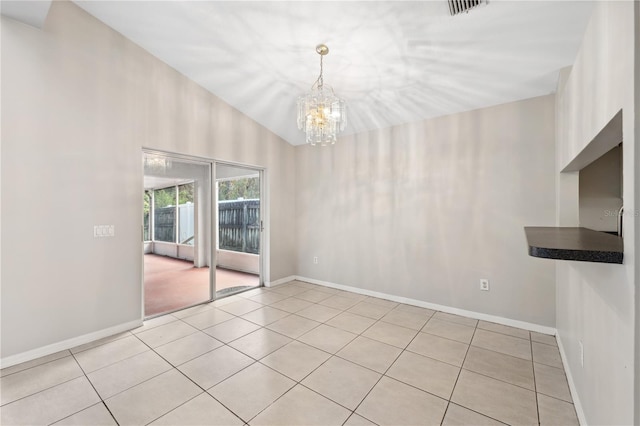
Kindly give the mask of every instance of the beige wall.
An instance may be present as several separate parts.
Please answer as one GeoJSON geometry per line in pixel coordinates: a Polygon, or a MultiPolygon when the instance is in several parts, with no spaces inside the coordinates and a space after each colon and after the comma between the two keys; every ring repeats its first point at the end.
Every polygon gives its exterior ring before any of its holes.
{"type": "Polygon", "coordinates": [[[555,218],[554,96],[547,96],[346,137],[329,149],[305,146],[296,148],[298,256],[298,275],[313,279],[551,327],[555,327],[555,305],[554,262],[529,257],[523,226],[553,226],[555,218]],[[480,278],[490,279],[490,292],[480,292],[480,278]]]}
{"type": "Polygon", "coordinates": [[[293,147],[95,19],[70,2],[53,2],[44,30],[38,30],[2,17],[2,272],[2,360],[57,343],[139,321],[142,315],[141,292],[142,159],[140,154],[143,147],[266,167],[271,214],[267,227],[271,237],[267,282],[295,275],[294,184],[289,172],[295,167],[293,147]],[[93,239],[93,224],[115,224],[115,238],[93,239]]]}
{"type": "Polygon", "coordinates": [[[622,148],[616,147],[579,171],[579,226],[599,231],[612,232],[617,232],[619,227],[617,212],[623,206],[622,193],[622,148]]]}
{"type": "Polygon", "coordinates": [[[599,2],[596,6],[573,67],[560,86],[557,95],[557,160],[559,213],[559,225],[574,226],[578,223],[576,204],[577,182],[574,172],[568,175],[558,173],[582,152],[606,124],[622,109],[623,113],[623,198],[626,213],[624,224],[624,265],[612,265],[582,262],[557,261],[557,329],[578,413],[582,421],[588,424],[638,424],[639,418],[634,418],[634,403],[638,405],[640,389],[634,390],[634,361],[640,354],[634,352],[636,304],[635,265],[635,242],[638,217],[633,214],[638,209],[635,185],[638,165],[636,151],[634,97],[634,2],[599,2]],[[584,368],[580,363],[579,341],[584,344],[584,368]]]}

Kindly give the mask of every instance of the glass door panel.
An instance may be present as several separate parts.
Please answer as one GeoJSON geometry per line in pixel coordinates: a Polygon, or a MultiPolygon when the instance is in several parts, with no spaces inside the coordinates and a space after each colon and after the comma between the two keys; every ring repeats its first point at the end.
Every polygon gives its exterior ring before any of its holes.
{"type": "Polygon", "coordinates": [[[186,157],[161,153],[143,152],[144,180],[143,217],[144,275],[144,294],[145,318],[174,311],[212,300],[212,274],[210,268],[212,255],[211,218],[212,191],[211,186],[211,163],[186,157]]]}
{"type": "Polygon", "coordinates": [[[262,220],[261,213],[263,198],[261,191],[262,171],[257,169],[223,163],[216,163],[217,215],[216,275],[215,279],[216,287],[216,298],[234,294],[260,286],[262,282],[261,275],[261,256],[262,220]]]}

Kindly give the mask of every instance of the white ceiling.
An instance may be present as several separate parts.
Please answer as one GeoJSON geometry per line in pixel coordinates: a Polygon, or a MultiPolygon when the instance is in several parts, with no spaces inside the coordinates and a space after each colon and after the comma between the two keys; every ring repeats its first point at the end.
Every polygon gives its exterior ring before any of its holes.
{"type": "Polygon", "coordinates": [[[23,0],[2,0],[0,3],[0,13],[4,16],[17,20],[40,29],[43,27],[45,21],[51,4],[51,0],[31,0],[27,1],[23,0]]]}
{"type": "Polygon", "coordinates": [[[387,1],[363,2],[285,1],[75,1],[78,5],[154,55],[294,145],[304,143],[304,136],[296,127],[296,98],[308,90],[319,73],[319,59],[314,46],[325,42],[331,50],[324,62],[325,80],[348,104],[348,125],[345,134],[365,131],[547,94],[555,92],[559,69],[572,64],[592,9],[592,2],[564,1],[506,1],[494,0],[465,14],[451,17],[446,0],[405,2],[387,1]]]}
{"type": "Polygon", "coordinates": [[[187,183],[193,182],[193,179],[186,179],[170,177],[165,177],[155,176],[144,174],[144,189],[157,189],[166,188],[170,186],[181,185],[187,183]]]}

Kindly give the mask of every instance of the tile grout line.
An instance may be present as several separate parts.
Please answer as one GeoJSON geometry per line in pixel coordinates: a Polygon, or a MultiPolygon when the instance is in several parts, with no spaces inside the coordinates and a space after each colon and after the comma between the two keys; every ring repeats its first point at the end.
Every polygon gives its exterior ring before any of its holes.
{"type": "MultiPolygon", "coordinates": [[[[433,360],[447,364],[460,369],[460,370],[464,369],[472,372],[479,375],[490,378],[503,383],[519,387],[526,390],[531,391],[531,389],[520,386],[488,375],[464,368],[463,366],[460,366],[443,361],[418,353],[412,351],[408,349],[408,347],[413,339],[419,335],[418,333],[423,333],[443,338],[448,340],[467,345],[467,350],[465,353],[465,357],[463,360],[463,364],[469,349],[470,351],[471,341],[467,343],[437,335],[422,331],[424,325],[409,343],[403,348],[380,341],[381,340],[374,339],[364,335],[365,332],[379,322],[384,322],[387,324],[395,325],[399,327],[405,328],[412,331],[416,331],[415,329],[411,329],[400,325],[385,322],[383,317],[376,321],[359,334],[357,334],[357,337],[364,337],[402,350],[399,356],[405,351],[433,360]]],[[[368,367],[362,365],[342,357],[336,352],[335,354],[328,353],[331,355],[339,358],[345,361],[353,363],[358,366],[369,370],[378,374],[381,374],[381,373],[368,367]]],[[[404,382],[401,380],[393,378],[393,379],[423,392],[425,392],[440,398],[442,397],[431,393],[413,385],[409,383],[404,382]]],[[[507,356],[526,361],[530,361],[528,360],[488,349],[478,347],[481,349],[498,354],[507,356]]],[[[465,327],[474,328],[474,335],[476,327],[469,326],[452,321],[442,320],[435,318],[439,321],[445,321],[448,323],[464,326],[465,327]]],[[[434,314],[431,315],[427,321],[427,323],[432,319],[436,312],[440,311],[434,311],[434,314]]],[[[396,310],[393,307],[389,312],[396,310]]],[[[354,315],[363,316],[361,315],[352,313],[350,314],[354,315]]],[[[505,335],[512,337],[516,337],[518,336],[505,335]]],[[[363,318],[374,319],[369,317],[365,317],[363,318]]],[[[484,329],[480,328],[485,331],[490,331],[484,329]]],[[[343,347],[344,349],[349,343],[343,347]]],[[[318,349],[322,351],[323,350],[319,348],[315,348],[318,349]]],[[[346,310],[342,312],[349,312],[346,310]]],[[[382,374],[386,375],[386,372],[382,374]]],[[[356,339],[354,338],[351,342],[356,339]]],[[[461,373],[459,371],[458,375],[461,373]]],[[[522,338],[520,339],[527,340],[522,338]]]]}
{"type": "Polygon", "coordinates": [[[450,405],[455,390],[458,383],[459,378],[461,374],[472,343],[474,337],[478,327],[479,322],[476,322],[476,326],[474,328],[471,338],[467,347],[457,375],[449,397],[447,401],[447,405],[441,421],[441,425],[443,423],[450,405]]]}
{"type": "MultiPolygon", "coordinates": [[[[535,386],[535,372],[534,375],[534,389],[527,388],[521,385],[517,384],[498,378],[488,375],[487,374],[466,368],[465,369],[464,364],[461,368],[467,371],[510,385],[532,392],[537,393],[535,386]]],[[[531,360],[530,360],[501,352],[496,351],[482,347],[473,345],[470,341],[468,350],[470,350],[471,346],[475,348],[516,359],[522,361],[532,362],[532,368],[535,363],[533,360],[533,355],[531,360]]],[[[556,368],[545,364],[540,364],[550,367],[556,368]]],[[[466,354],[465,359],[466,361],[466,354]]]]}
{"type": "MultiPolygon", "coordinates": [[[[244,422],[244,420],[228,407],[227,407],[209,393],[207,389],[205,389],[192,379],[176,366],[175,366],[160,354],[144,342],[143,342],[147,347],[171,366],[171,367],[196,386],[202,390],[202,392],[187,400],[163,414],[147,423],[148,424],[153,422],[175,410],[196,398],[204,393],[208,395],[222,405],[234,415],[244,422]]],[[[171,369],[166,371],[126,389],[127,390],[131,389],[154,378],[171,371],[171,369]]],[[[252,365],[251,363],[237,372],[219,382],[220,383],[252,365]]],[[[224,344],[205,353],[209,353],[228,345],[223,342],[221,342],[224,344]]],[[[219,383],[215,383],[212,387],[216,386],[219,383]]],[[[126,390],[123,390],[117,394],[120,394],[126,390]]],[[[185,362],[186,363],[192,360],[185,362]]],[[[197,357],[193,359],[199,358],[197,357]]]]}
{"type": "MultiPolygon", "coordinates": [[[[41,393],[48,390],[55,388],[55,387],[63,384],[68,383],[81,377],[85,377],[96,393],[101,402],[104,403],[104,399],[102,397],[97,391],[94,386],[92,381],[89,379],[88,374],[90,374],[116,364],[119,362],[124,361],[146,352],[146,351],[141,352],[127,357],[113,363],[106,365],[88,373],[84,369],[77,359],[75,354],[69,349],[69,355],[41,364],[22,370],[10,374],[4,377],[8,377],[14,374],[20,373],[25,371],[63,359],[68,357],[72,357],[78,367],[79,367],[82,374],[67,380],[57,383],[54,385],[40,390],[2,405],[2,407],[8,406],[10,404],[41,393]]],[[[120,338],[113,341],[107,342],[103,344],[78,352],[78,354],[122,339],[120,338]]],[[[79,411],[73,413],[63,418],[56,420],[56,422],[76,414],[88,408],[87,407],[79,411]]],[[[107,408],[110,414],[115,418],[107,406],[107,408]]],[[[106,406],[106,402],[104,405],[106,406]]]]}
{"type": "MultiPolygon", "coordinates": [[[[249,422],[255,418],[283,397],[298,385],[299,385],[310,391],[315,393],[320,396],[350,411],[350,415],[345,419],[345,423],[351,416],[351,415],[355,414],[355,410],[351,410],[351,409],[333,400],[306,386],[301,382],[304,380],[334,357],[345,360],[344,361],[353,363],[353,362],[340,357],[337,353],[333,354],[324,350],[305,343],[298,340],[301,337],[314,330],[328,321],[341,314],[345,312],[352,307],[356,305],[361,302],[357,302],[355,305],[342,309],[340,313],[331,318],[315,327],[309,330],[296,338],[293,338],[292,341],[271,352],[258,360],[255,361],[279,374],[280,374],[294,381],[295,385],[293,386],[265,407],[249,420],[249,422]],[[274,353],[293,342],[293,341],[309,346],[315,349],[325,353],[329,354],[329,357],[301,379],[300,380],[296,380],[276,370],[268,365],[262,363],[261,360],[274,353]]],[[[346,344],[340,349],[338,351],[342,349],[358,337],[360,336],[380,320],[374,320],[375,321],[359,334],[354,333],[352,334],[356,334],[356,337],[346,344]]],[[[367,367],[361,366],[360,364],[354,363],[360,367],[373,371],[377,374],[381,374],[378,371],[372,370],[367,367]]],[[[311,302],[313,304],[327,307],[329,306],[322,305],[318,302],[311,302]]],[[[296,315],[297,317],[306,318],[298,315],[294,312],[289,315],[296,315]]],[[[232,377],[238,373],[234,373],[233,375],[224,380],[226,380],[232,377]]],[[[270,329],[269,330],[279,334],[282,334],[270,329]]],[[[333,327],[339,330],[343,330],[336,327],[333,327]]],[[[351,313],[354,315],[363,316],[361,315],[355,314],[351,313]]],[[[374,318],[363,317],[370,319],[374,318]]],[[[289,296],[295,298],[295,294],[294,296],[289,296]]],[[[328,325],[327,326],[331,327],[333,326],[328,325]]],[[[267,328],[264,325],[263,328],[267,328]]],[[[306,309],[305,307],[301,310],[306,309]]],[[[246,335],[251,334],[250,332],[246,335]]],[[[288,338],[289,336],[284,335],[288,338]]],[[[298,300],[303,300],[302,298],[298,300]]],[[[332,309],[337,309],[336,307],[332,309]]],[[[280,320],[274,321],[276,322],[280,320]]],[[[375,385],[371,388],[375,387],[375,385]]]]}
{"type": "MultiPolygon", "coordinates": [[[[116,342],[130,336],[125,335],[125,336],[120,337],[117,339],[112,340],[101,343],[82,350],[75,352],[75,353],[71,351],[76,348],[73,348],[69,349],[70,354],[74,355],[82,353],[90,350],[96,348],[103,346],[110,343],[116,342]]],[[[120,334],[127,334],[131,336],[135,335],[129,331],[127,331],[120,334]]],[[[88,342],[91,343],[93,342],[88,342]]],[[[82,346],[84,345],[79,345],[82,346]]]]}
{"type": "MultiPolygon", "coordinates": [[[[100,399],[100,401],[104,401],[89,378],[88,375],[121,362],[129,359],[146,352],[146,351],[141,352],[127,357],[113,363],[109,364],[87,373],[80,363],[78,361],[74,353],[69,350],[69,355],[41,364],[22,370],[10,374],[4,377],[8,377],[14,374],[20,373],[41,366],[69,357],[73,358],[76,364],[81,370],[82,374],[67,380],[62,381],[53,385],[17,399],[13,401],[3,404],[2,407],[8,406],[10,404],[41,393],[46,391],[84,376],[90,384],[100,399]]],[[[78,352],[81,353],[113,342],[106,342],[104,344],[78,352]]],[[[78,412],[71,414],[72,415],[78,412]]],[[[59,419],[58,421],[63,419],[59,419]]]]}
{"type": "MultiPolygon", "coordinates": [[[[471,348],[471,346],[487,351],[507,356],[518,359],[524,361],[530,361],[532,366],[533,377],[534,383],[534,390],[498,378],[466,368],[464,368],[464,362],[461,371],[465,370],[478,375],[503,383],[520,388],[533,393],[536,400],[536,410],[538,409],[538,405],[537,394],[535,383],[535,372],[533,372],[533,352],[531,356],[531,360],[526,359],[507,354],[478,346],[473,346],[470,341],[469,346],[469,351],[471,348]]],[[[505,423],[499,420],[482,413],[478,413],[486,417],[489,417],[501,423],[505,423]]],[[[471,411],[478,412],[462,405],[459,405],[471,411]]],[[[531,341],[529,341],[530,345],[531,347],[531,341]]],[[[538,425],[540,422],[538,418],[538,425]]],[[[510,337],[516,337],[515,335],[510,337]]],[[[466,354],[465,356],[465,362],[466,360],[466,354]]],[[[523,340],[527,339],[522,338],[523,340]]],[[[457,405],[457,403],[453,403],[457,405]]]]}
{"type": "MultiPolygon", "coordinates": [[[[453,404],[474,412],[483,416],[491,419],[503,424],[505,423],[488,415],[462,405],[451,401],[453,394],[458,383],[459,377],[463,370],[470,371],[476,374],[479,374],[489,378],[503,382],[509,384],[509,383],[486,375],[469,370],[464,368],[464,364],[472,345],[473,338],[478,327],[479,321],[474,329],[474,332],[468,346],[457,377],[452,390],[451,395],[448,401],[447,407],[441,424],[443,423],[450,405],[453,404]]],[[[485,329],[479,328],[483,331],[485,329]]]]}
{"type": "MultiPolygon", "coordinates": [[[[313,389],[310,388],[301,382],[304,380],[324,365],[330,360],[335,357],[354,364],[360,367],[376,373],[377,374],[381,373],[369,368],[340,357],[337,353],[356,339],[356,338],[361,336],[365,332],[380,320],[375,320],[371,325],[366,328],[359,334],[353,333],[357,336],[352,339],[335,353],[331,353],[307,344],[298,340],[301,337],[312,331],[313,329],[308,331],[297,338],[292,340],[299,343],[304,344],[313,348],[321,351],[325,353],[329,354],[329,357],[301,379],[300,380],[296,380],[286,375],[259,361],[261,365],[263,365],[280,374],[293,380],[296,384],[267,406],[257,414],[248,421],[251,421],[261,413],[274,404],[285,395],[298,385],[299,385],[310,391],[315,393],[323,398],[328,400],[344,408],[350,412],[350,415],[345,419],[345,423],[355,413],[355,409],[351,410],[350,408],[346,407],[338,402],[331,399],[326,396],[321,394],[313,389]]],[[[341,313],[336,315],[337,316],[345,312],[349,309],[355,305],[342,310],[341,313]]],[[[265,358],[272,353],[273,353],[282,348],[282,347],[274,351],[269,354],[265,355],[261,360],[265,358]]],[[[339,330],[346,331],[338,328],[337,327],[332,327],[339,330]]],[[[363,316],[357,314],[350,313],[354,315],[363,316]]],[[[328,321],[335,317],[332,317],[326,321],[328,321]]],[[[365,317],[364,318],[372,319],[374,318],[365,317]]],[[[368,392],[363,399],[368,395],[368,392]]],[[[318,326],[314,328],[314,329],[320,327],[318,326]]],[[[383,374],[380,376],[382,377],[385,375],[383,374]]],[[[319,304],[317,301],[315,304],[319,304]]],[[[324,304],[319,306],[325,306],[324,304]]],[[[328,325],[327,326],[331,327],[333,326],[328,325]]],[[[375,387],[375,383],[372,388],[375,387]]],[[[325,324],[324,322],[320,325],[325,324]]],[[[359,301],[356,305],[360,303],[359,301]]],[[[337,309],[336,307],[332,309],[337,309]]]]}
{"type": "Polygon", "coordinates": [[[518,336],[514,336],[514,335],[501,332],[492,330],[490,330],[480,327],[476,327],[479,329],[484,332],[486,332],[514,338],[515,338],[526,341],[531,342],[530,338],[526,338],[518,336]]]}
{"type": "MultiPolygon", "coordinates": [[[[158,328],[162,327],[166,325],[170,325],[179,321],[184,324],[196,330],[192,332],[183,336],[179,336],[174,339],[157,346],[158,348],[161,346],[167,345],[171,343],[175,342],[186,337],[188,337],[202,331],[199,328],[192,325],[185,321],[183,321],[179,318],[177,318],[176,321],[172,321],[166,324],[163,324],[159,326],[153,328],[158,328]]],[[[153,348],[138,336],[141,332],[133,335],[139,339],[144,345],[150,349],[155,352],[154,348],[153,348]]],[[[148,331],[152,331],[153,329],[146,330],[142,332],[142,333],[146,333],[148,331]]]]}
{"type": "MultiPolygon", "coordinates": [[[[412,343],[419,334],[419,330],[396,357],[389,365],[386,370],[382,373],[380,377],[367,393],[364,396],[353,411],[355,414],[357,410],[376,387],[385,376],[393,380],[397,380],[391,377],[386,375],[386,374],[404,352],[408,346],[412,343]]],[[[361,414],[357,414],[370,421],[374,422],[361,414]]],[[[435,314],[435,312],[429,316],[428,322],[435,314]]],[[[370,327],[366,329],[363,333],[375,324],[374,322],[370,327]]],[[[398,380],[400,383],[405,383],[403,382],[398,380]]],[[[434,394],[428,393],[432,396],[434,394]]],[[[422,390],[420,391],[427,392],[422,390]]],[[[444,413],[443,416],[444,419],[444,413]]]]}
{"type": "Polygon", "coordinates": [[[553,399],[557,401],[562,402],[568,404],[574,405],[574,403],[560,398],[556,396],[550,395],[546,393],[542,392],[537,392],[537,394],[542,395],[548,398],[553,399]]]}
{"type": "MultiPolygon", "coordinates": [[[[155,348],[150,347],[147,343],[139,339],[153,352],[161,358],[172,367],[168,370],[153,377],[128,388],[126,389],[128,390],[133,388],[171,370],[171,369],[175,370],[196,386],[202,390],[202,392],[187,400],[163,414],[147,423],[149,424],[165,416],[183,406],[201,395],[206,394],[220,404],[242,422],[246,422],[241,417],[228,407],[209,393],[207,389],[205,389],[187,375],[175,365],[168,360],[155,350],[155,348]]],[[[186,324],[197,329],[197,331],[195,332],[171,341],[157,347],[160,347],[192,335],[198,332],[202,332],[218,342],[222,343],[222,345],[217,347],[183,363],[183,365],[199,357],[207,354],[221,348],[221,347],[226,346],[232,349],[236,350],[236,349],[206,333],[201,329],[183,321],[186,324]]],[[[244,370],[255,363],[256,361],[246,366],[230,376],[215,384],[211,388],[244,370]]],[[[240,318],[239,316],[229,312],[222,310],[220,310],[229,314],[234,317],[211,326],[212,327],[218,325],[236,318],[240,318]]],[[[181,317],[176,319],[182,321],[181,317]]],[[[215,305],[212,309],[216,309],[215,305]]],[[[230,297],[234,295],[229,295],[230,297]]],[[[123,391],[119,393],[125,392],[123,391]]]]}
{"type": "MultiPolygon", "coordinates": [[[[536,412],[538,421],[538,425],[540,425],[540,412],[538,400],[537,382],[536,379],[535,362],[533,352],[533,343],[530,339],[531,360],[531,364],[533,375],[534,392],[536,408],[536,412]]],[[[529,332],[529,335],[531,339],[531,332],[529,332]]]]}
{"type": "MultiPolygon", "coordinates": [[[[203,393],[205,393],[223,406],[244,423],[246,423],[245,420],[229,407],[209,393],[209,390],[223,382],[229,379],[252,366],[253,365],[258,362],[252,357],[222,342],[223,345],[206,353],[209,353],[226,346],[233,350],[237,351],[244,355],[253,360],[253,362],[244,367],[232,374],[216,383],[207,389],[205,389],[193,380],[183,372],[177,367],[173,367],[189,380],[201,389],[203,389],[203,393]]],[[[170,411],[173,411],[179,407],[176,407],[170,411]]],[[[166,412],[163,416],[167,414],[166,412]]],[[[181,404],[180,406],[185,405],[181,404]]]]}
{"type": "Polygon", "coordinates": [[[206,394],[220,404],[232,414],[244,423],[244,420],[240,417],[228,407],[224,405],[221,401],[218,400],[206,391],[198,394],[180,404],[169,411],[164,413],[148,422],[144,425],[148,425],[178,409],[183,406],[204,394],[206,394]]]}
{"type": "MultiPolygon", "coordinates": [[[[291,343],[290,342],[271,352],[258,360],[254,361],[264,366],[277,373],[282,375],[287,378],[294,381],[295,384],[285,392],[261,410],[250,419],[246,422],[247,424],[258,416],[263,412],[273,405],[287,394],[298,385],[303,386],[304,388],[316,393],[322,397],[329,400],[334,403],[337,403],[330,399],[325,396],[318,393],[301,383],[305,379],[336,355],[332,354],[315,347],[307,344],[298,340],[298,338],[303,336],[308,333],[317,328],[324,323],[322,323],[317,326],[294,339],[291,340],[297,342],[309,346],[313,348],[329,354],[330,355],[327,359],[306,375],[300,380],[296,380],[288,376],[261,362],[261,360],[274,353],[291,343]]],[[[339,404],[337,404],[343,407],[350,411],[349,409],[339,404]]],[[[295,313],[290,313],[290,315],[295,315],[295,313]]],[[[302,316],[296,315],[300,318],[302,316]]],[[[345,421],[350,417],[349,415],[345,421]]],[[[263,328],[267,328],[264,325],[263,328]]],[[[339,313],[335,316],[340,315],[339,313]]],[[[316,302],[315,304],[320,304],[316,302]]],[[[319,306],[324,306],[323,304],[319,306]]],[[[230,379],[233,375],[229,377],[230,379]]],[[[280,321],[278,320],[273,322],[280,321]]],[[[353,411],[350,413],[353,414],[353,411]]]]}
{"type": "Polygon", "coordinates": [[[83,377],[84,373],[82,374],[67,380],[62,381],[56,384],[27,395],[6,403],[1,406],[0,407],[0,411],[2,411],[1,408],[5,408],[12,404],[25,399],[39,394],[48,390],[50,390],[54,388],[63,384],[65,384],[77,379],[83,377]]]}
{"type": "MultiPolygon", "coordinates": [[[[42,364],[37,364],[30,367],[7,374],[1,377],[0,378],[1,379],[7,378],[19,373],[25,372],[33,369],[39,367],[55,362],[70,356],[73,355],[70,351],[71,350],[65,350],[69,353],[68,354],[55,359],[41,363],[42,364]]],[[[12,368],[13,366],[11,367],[6,367],[8,368],[12,368]]],[[[19,365],[21,364],[16,364],[19,365]]]]}
{"type": "MultiPolygon", "coordinates": [[[[179,369],[154,350],[154,348],[150,347],[147,343],[138,338],[137,335],[133,335],[142,343],[152,352],[168,363],[171,368],[167,370],[154,375],[144,380],[118,392],[105,399],[110,399],[136,387],[151,380],[169,372],[173,370],[177,370],[180,374],[185,375],[179,369]]],[[[96,392],[101,401],[105,406],[116,422],[119,424],[115,416],[108,407],[104,398],[98,393],[90,379],[85,372],[85,376],[96,392]]],[[[116,364],[119,362],[129,359],[146,352],[145,351],[140,353],[108,365],[97,370],[90,372],[92,373],[116,364]]],[[[202,389],[198,384],[194,382],[189,378],[185,376],[189,380],[202,389]]],[[[194,398],[189,398],[191,399],[179,405],[180,406],[194,398]]],[[[176,407],[169,411],[173,411],[176,407]]],[[[194,397],[196,397],[201,394],[199,394],[194,397]]],[[[164,413],[163,415],[168,414],[164,413]]],[[[155,421],[155,419],[151,421],[155,421]]]]}
{"type": "MultiPolygon", "coordinates": [[[[294,341],[305,344],[303,342],[299,342],[296,337],[295,339],[273,330],[267,328],[267,324],[263,325],[257,324],[260,328],[230,341],[228,343],[222,342],[224,346],[228,346],[231,349],[235,350],[252,359],[254,361],[248,365],[213,385],[210,389],[225,381],[230,379],[241,372],[245,370],[251,366],[257,363],[277,373],[286,377],[291,380],[293,380],[295,384],[278,398],[266,406],[250,419],[246,423],[252,420],[269,407],[274,404],[298,384],[304,386],[300,382],[293,379],[287,376],[265,364],[260,361],[268,356],[273,353],[281,349],[289,344],[294,341]],[[292,340],[286,344],[266,354],[262,357],[258,359],[254,358],[251,356],[227,344],[240,339],[262,329],[265,329],[281,335],[288,338],[292,340]]],[[[215,400],[218,402],[243,422],[246,421],[241,417],[229,407],[209,393],[208,390],[204,390],[204,392],[211,396],[215,400]]],[[[295,315],[295,312],[289,312],[283,310],[283,312],[287,312],[289,314],[284,317],[270,323],[272,324],[285,318],[289,318],[290,316],[295,315]]],[[[323,324],[323,323],[318,324],[318,325],[304,333],[303,335],[313,330],[323,324]]],[[[237,318],[245,319],[240,316],[235,316],[237,315],[227,312],[232,315],[233,315],[237,318]]],[[[285,300],[295,296],[290,296],[281,300],[285,300]]],[[[263,305],[262,307],[254,310],[263,309],[261,308],[269,305],[263,305]]],[[[250,311],[241,315],[245,315],[254,311],[250,311]]],[[[188,376],[184,375],[190,380],[192,380],[188,376]]],[[[297,315],[297,317],[304,318],[304,317],[297,315]]],[[[178,369],[183,375],[185,374],[178,369]]],[[[197,385],[202,389],[204,388],[197,385]]],[[[250,321],[249,319],[244,321],[250,321]]],[[[302,300],[301,298],[297,300],[302,300]]],[[[259,301],[255,303],[260,303],[259,301]]],[[[277,309],[276,307],[272,309],[277,309]]],[[[331,358],[330,356],[327,360],[331,358]]],[[[320,367],[319,365],[316,369],[320,367]]],[[[215,350],[220,348],[216,348],[215,350]]],[[[314,369],[312,372],[316,370],[314,369]]]]}
{"type": "Polygon", "coordinates": [[[461,369],[475,374],[481,376],[509,385],[522,389],[527,391],[536,393],[536,391],[532,389],[521,386],[495,377],[490,376],[486,374],[482,373],[466,368],[462,367],[461,369]]]}
{"type": "MultiPolygon", "coordinates": [[[[78,361],[72,352],[72,356],[74,360],[83,373],[84,377],[93,389],[96,395],[107,410],[109,414],[118,426],[120,424],[112,412],[109,408],[104,400],[95,387],[93,383],[89,378],[86,372],[82,366],[78,361]]],[[[79,413],[90,407],[87,407],[67,417],[71,417],[71,416],[79,413]]],[[[60,419],[56,421],[63,420],[60,419]]]]}

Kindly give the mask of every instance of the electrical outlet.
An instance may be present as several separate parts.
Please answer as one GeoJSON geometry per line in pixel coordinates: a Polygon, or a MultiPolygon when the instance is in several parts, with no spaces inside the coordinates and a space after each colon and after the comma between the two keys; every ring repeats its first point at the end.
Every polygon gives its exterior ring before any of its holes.
{"type": "Polygon", "coordinates": [[[480,279],[480,290],[485,291],[489,291],[489,280],[487,279],[480,279]]]}
{"type": "Polygon", "coordinates": [[[581,367],[584,367],[584,347],[582,341],[579,341],[580,355],[580,359],[581,367]]]}
{"type": "Polygon", "coordinates": [[[314,264],[318,264],[318,257],[316,256],[313,257],[313,262],[314,264]]]}

